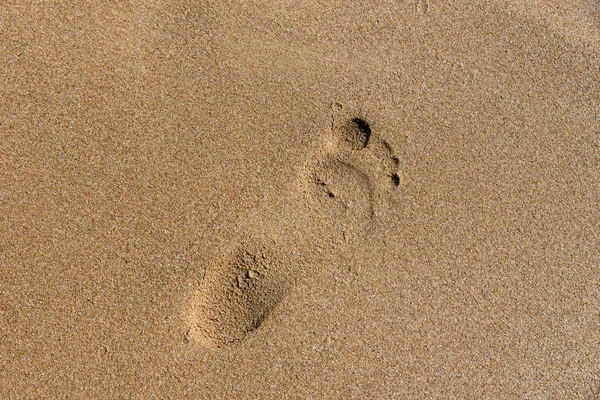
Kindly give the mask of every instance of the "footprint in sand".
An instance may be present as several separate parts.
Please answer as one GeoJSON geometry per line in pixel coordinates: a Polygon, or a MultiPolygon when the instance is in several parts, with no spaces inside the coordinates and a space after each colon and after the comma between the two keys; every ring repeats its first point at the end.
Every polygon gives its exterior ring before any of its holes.
{"type": "Polygon", "coordinates": [[[239,223],[240,235],[230,248],[224,250],[222,256],[206,268],[206,274],[198,289],[189,313],[191,326],[189,332],[191,338],[209,347],[222,347],[241,340],[250,332],[258,328],[298,280],[315,271],[315,266],[327,264],[327,256],[359,246],[369,232],[376,210],[377,200],[385,190],[394,190],[402,182],[398,172],[399,162],[388,143],[379,138],[365,119],[348,115],[339,116],[333,119],[331,132],[327,132],[322,143],[309,159],[298,179],[296,189],[274,207],[255,213],[239,223]]]}

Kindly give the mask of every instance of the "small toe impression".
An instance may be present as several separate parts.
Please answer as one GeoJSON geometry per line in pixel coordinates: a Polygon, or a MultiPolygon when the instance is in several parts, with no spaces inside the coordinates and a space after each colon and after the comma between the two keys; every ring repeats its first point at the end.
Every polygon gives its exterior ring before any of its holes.
{"type": "Polygon", "coordinates": [[[391,179],[394,186],[397,187],[400,185],[400,178],[398,174],[396,173],[394,173],[391,175],[391,179]]]}
{"type": "Polygon", "coordinates": [[[337,129],[338,130],[342,144],[347,146],[354,150],[360,150],[364,148],[368,145],[371,135],[371,127],[366,121],[360,118],[354,118],[347,121],[337,129]]]}

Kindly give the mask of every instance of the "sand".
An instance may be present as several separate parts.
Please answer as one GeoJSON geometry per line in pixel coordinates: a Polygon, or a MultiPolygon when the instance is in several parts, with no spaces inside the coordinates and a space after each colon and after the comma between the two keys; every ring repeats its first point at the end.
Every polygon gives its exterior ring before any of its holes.
{"type": "Polygon", "coordinates": [[[302,399],[598,399],[600,394],[600,5],[599,1],[452,1],[430,0],[359,2],[176,2],[7,1],[0,9],[0,399],[98,398],[302,399]]]}

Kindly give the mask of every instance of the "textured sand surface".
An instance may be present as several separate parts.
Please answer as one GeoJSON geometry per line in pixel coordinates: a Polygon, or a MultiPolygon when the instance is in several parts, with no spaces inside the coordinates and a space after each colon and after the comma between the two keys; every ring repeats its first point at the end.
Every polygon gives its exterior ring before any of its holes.
{"type": "Polygon", "coordinates": [[[14,398],[385,399],[519,398],[596,399],[600,397],[600,9],[599,1],[456,1],[428,0],[359,2],[283,1],[232,3],[178,0],[173,2],[7,1],[0,8],[0,398],[14,398]]]}

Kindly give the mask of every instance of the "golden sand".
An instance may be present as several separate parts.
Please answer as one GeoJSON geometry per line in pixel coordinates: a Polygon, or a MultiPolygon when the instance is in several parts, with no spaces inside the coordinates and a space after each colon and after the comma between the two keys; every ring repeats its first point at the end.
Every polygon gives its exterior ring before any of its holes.
{"type": "Polygon", "coordinates": [[[101,398],[312,399],[596,399],[600,392],[600,7],[599,1],[455,1],[427,0],[359,2],[175,2],[8,1],[0,5],[0,399],[101,398]]]}

